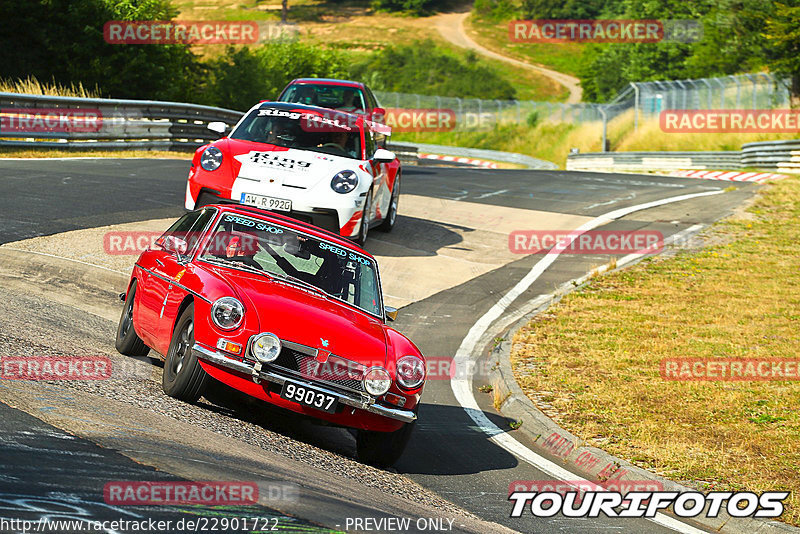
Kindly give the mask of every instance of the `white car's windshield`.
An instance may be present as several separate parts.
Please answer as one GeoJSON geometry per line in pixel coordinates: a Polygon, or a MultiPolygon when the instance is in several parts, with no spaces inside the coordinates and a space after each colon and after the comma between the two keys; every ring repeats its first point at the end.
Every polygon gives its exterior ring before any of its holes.
{"type": "Polygon", "coordinates": [[[267,273],[290,282],[309,286],[332,297],[342,300],[371,314],[381,317],[382,306],[375,262],[371,258],[340,246],[261,219],[226,213],[221,218],[212,232],[212,237],[200,256],[201,260],[243,269],[267,273]]]}
{"type": "Polygon", "coordinates": [[[333,113],[326,115],[305,111],[291,111],[275,108],[263,107],[252,111],[229,136],[234,139],[270,144],[282,147],[299,149],[357,159],[361,159],[361,131],[346,115],[338,116],[333,113]]]}

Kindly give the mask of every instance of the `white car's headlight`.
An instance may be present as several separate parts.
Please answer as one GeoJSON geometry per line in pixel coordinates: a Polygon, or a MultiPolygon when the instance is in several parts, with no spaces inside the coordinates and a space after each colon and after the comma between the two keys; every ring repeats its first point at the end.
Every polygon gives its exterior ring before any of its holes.
{"type": "Polygon", "coordinates": [[[211,316],[212,320],[216,326],[224,330],[232,330],[239,327],[243,321],[245,309],[242,303],[237,299],[233,297],[223,297],[214,302],[211,309],[211,316]]]}
{"type": "Polygon", "coordinates": [[[200,164],[203,169],[207,171],[213,171],[217,169],[221,166],[223,158],[223,153],[217,148],[213,146],[208,146],[201,156],[200,164]]]}
{"type": "Polygon", "coordinates": [[[366,371],[363,381],[365,389],[370,395],[377,396],[385,394],[389,389],[391,385],[391,378],[388,372],[381,367],[372,367],[366,371]]]}
{"type": "Polygon", "coordinates": [[[280,339],[275,335],[271,333],[264,333],[258,335],[254,340],[251,347],[252,355],[259,361],[263,363],[269,363],[275,361],[278,357],[282,347],[280,339]]]}
{"type": "Polygon", "coordinates": [[[397,381],[403,388],[412,389],[418,387],[424,382],[426,374],[425,365],[421,359],[415,356],[404,356],[398,360],[396,365],[397,373],[397,381]]]}
{"type": "Polygon", "coordinates": [[[354,171],[346,170],[338,173],[334,176],[331,182],[331,188],[338,193],[345,194],[354,190],[358,184],[358,176],[354,171]]]}

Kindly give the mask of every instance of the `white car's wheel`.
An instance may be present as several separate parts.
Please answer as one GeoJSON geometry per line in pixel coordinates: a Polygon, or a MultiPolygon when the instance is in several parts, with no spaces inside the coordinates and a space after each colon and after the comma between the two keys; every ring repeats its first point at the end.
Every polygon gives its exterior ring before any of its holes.
{"type": "Polygon", "coordinates": [[[390,232],[393,228],[396,222],[400,192],[400,175],[398,172],[393,188],[388,212],[382,223],[378,228],[380,230],[384,232],[390,232]]]}
{"type": "Polygon", "coordinates": [[[371,207],[371,192],[368,192],[364,204],[361,223],[358,236],[355,240],[357,244],[363,247],[367,239],[368,234],[369,230],[369,222],[368,215],[370,211],[371,207]]]}

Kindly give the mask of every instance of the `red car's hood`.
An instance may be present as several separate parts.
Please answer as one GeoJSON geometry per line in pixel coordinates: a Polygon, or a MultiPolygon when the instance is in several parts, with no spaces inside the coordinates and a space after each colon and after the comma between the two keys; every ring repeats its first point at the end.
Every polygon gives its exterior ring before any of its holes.
{"type": "Polygon", "coordinates": [[[282,339],[325,350],[348,359],[372,365],[386,366],[387,352],[387,340],[383,323],[332,298],[327,298],[317,293],[289,283],[276,282],[266,277],[238,271],[234,273],[226,269],[213,268],[218,275],[234,288],[248,313],[257,312],[261,332],[272,332],[282,339]]]}

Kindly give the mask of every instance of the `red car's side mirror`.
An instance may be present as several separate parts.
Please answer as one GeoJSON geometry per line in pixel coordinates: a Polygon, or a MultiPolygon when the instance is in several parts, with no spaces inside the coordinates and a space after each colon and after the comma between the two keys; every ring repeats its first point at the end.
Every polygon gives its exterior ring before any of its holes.
{"type": "Polygon", "coordinates": [[[188,249],[188,245],[186,241],[175,236],[169,235],[171,236],[164,236],[158,239],[157,244],[167,251],[176,253],[179,256],[185,255],[188,249]]]}

